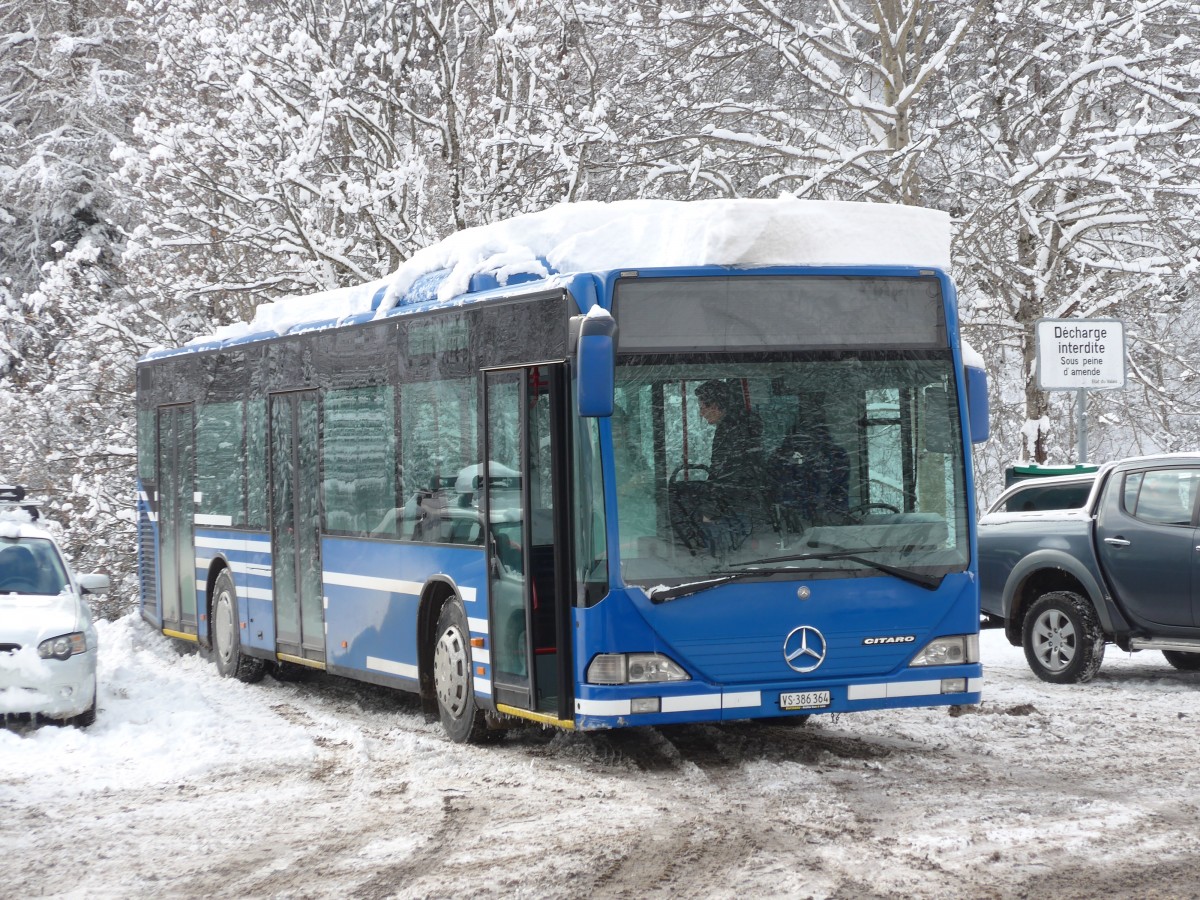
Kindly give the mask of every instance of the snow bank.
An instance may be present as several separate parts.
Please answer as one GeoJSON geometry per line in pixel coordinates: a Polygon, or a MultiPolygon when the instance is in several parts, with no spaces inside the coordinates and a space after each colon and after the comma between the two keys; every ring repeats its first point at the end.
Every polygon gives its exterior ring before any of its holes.
{"type": "Polygon", "coordinates": [[[804,201],[786,197],[774,200],[741,199],[690,201],[644,200],[569,203],[484,226],[466,229],[414,254],[393,275],[369,284],[260,305],[252,322],[231,325],[189,343],[193,346],[265,333],[283,333],[306,324],[338,321],[372,312],[378,318],[401,303],[420,280],[441,273],[431,299],[445,303],[469,291],[472,277],[487,273],[503,286],[515,275],[547,276],[628,268],[684,267],[714,265],[743,267],[891,265],[948,268],[950,264],[950,225],[947,213],[916,207],[835,201],[804,201]]]}
{"type": "Polygon", "coordinates": [[[26,797],[43,798],[48,809],[54,807],[64,793],[74,796],[85,790],[138,788],[221,771],[224,767],[269,762],[272,766],[305,765],[314,757],[313,741],[298,728],[262,704],[246,702],[254,688],[217,676],[214,667],[196,655],[182,655],[133,614],[115,622],[99,621],[98,716],[96,724],[87,730],[46,726],[24,733],[0,729],[0,803],[10,799],[11,784],[23,784],[26,797]]]}

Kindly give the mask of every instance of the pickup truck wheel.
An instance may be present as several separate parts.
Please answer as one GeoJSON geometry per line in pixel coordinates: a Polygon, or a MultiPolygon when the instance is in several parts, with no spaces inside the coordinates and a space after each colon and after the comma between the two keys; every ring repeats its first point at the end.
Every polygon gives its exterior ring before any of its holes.
{"type": "Polygon", "coordinates": [[[1023,629],[1023,643],[1026,659],[1034,673],[1042,680],[1057,684],[1083,683],[1093,678],[1102,663],[1105,646],[1104,634],[1094,609],[1083,596],[1071,591],[1054,591],[1041,596],[1031,607],[1025,619],[1023,629]]]}
{"type": "Polygon", "coordinates": [[[1168,663],[1178,670],[1185,671],[1195,671],[1200,670],[1200,653],[1175,651],[1163,651],[1163,654],[1168,663]]]}

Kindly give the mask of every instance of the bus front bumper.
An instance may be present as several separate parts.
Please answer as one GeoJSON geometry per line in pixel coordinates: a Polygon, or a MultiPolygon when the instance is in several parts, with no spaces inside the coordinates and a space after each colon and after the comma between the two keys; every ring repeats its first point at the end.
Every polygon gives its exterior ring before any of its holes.
{"type": "Polygon", "coordinates": [[[612,687],[582,685],[575,702],[575,723],[579,731],[643,725],[675,724],[761,718],[769,718],[901,708],[972,705],[980,703],[982,687],[982,666],[974,665],[938,667],[938,671],[921,670],[918,677],[906,671],[907,678],[867,679],[836,683],[777,684],[723,688],[694,682],[612,687]]]}

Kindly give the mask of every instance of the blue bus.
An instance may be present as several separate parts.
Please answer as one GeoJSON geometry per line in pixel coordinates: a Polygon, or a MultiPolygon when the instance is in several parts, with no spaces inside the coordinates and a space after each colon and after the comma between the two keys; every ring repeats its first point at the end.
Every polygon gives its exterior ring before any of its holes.
{"type": "MultiPolygon", "coordinates": [[[[848,264],[730,264],[715,250],[699,263],[633,248],[620,266],[579,272],[541,257],[523,273],[448,266],[303,303],[265,329],[249,324],[144,357],[137,370],[139,571],[142,616],[168,637],[201,645],[222,675],[249,681],[306,667],[416,693],[453,741],[480,741],[524,720],[578,730],[978,703],[982,680],[970,443],[987,437],[986,383],[980,366],[961,351],[954,288],[943,267],[861,261],[872,245],[867,233],[848,264]]],[[[601,210],[619,223],[620,203],[601,210]]]]}

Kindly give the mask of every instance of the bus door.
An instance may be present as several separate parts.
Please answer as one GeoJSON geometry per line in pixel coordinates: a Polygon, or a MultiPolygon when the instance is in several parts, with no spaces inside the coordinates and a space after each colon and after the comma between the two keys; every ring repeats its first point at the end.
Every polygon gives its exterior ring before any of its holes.
{"type": "Polygon", "coordinates": [[[565,370],[561,364],[485,372],[485,412],[486,508],[489,521],[488,561],[491,650],[495,702],[561,721],[574,719],[570,648],[570,537],[565,370]]]}
{"type": "Polygon", "coordinates": [[[162,626],[164,630],[191,635],[197,635],[197,595],[196,556],[194,542],[195,474],[194,412],[192,404],[160,407],[158,413],[158,482],[162,607],[162,626]]]}
{"type": "Polygon", "coordinates": [[[273,590],[277,648],[280,657],[303,664],[323,666],[325,657],[319,498],[319,404],[316,390],[270,395],[270,454],[273,590]]]}

